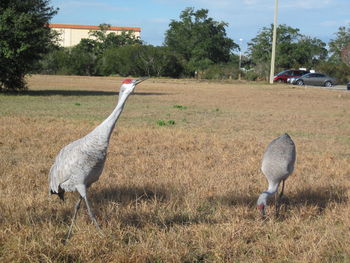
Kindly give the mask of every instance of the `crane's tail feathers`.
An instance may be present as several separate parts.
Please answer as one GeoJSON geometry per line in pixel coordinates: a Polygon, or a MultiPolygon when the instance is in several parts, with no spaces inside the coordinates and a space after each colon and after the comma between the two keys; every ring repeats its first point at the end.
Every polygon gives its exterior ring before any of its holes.
{"type": "Polygon", "coordinates": [[[62,201],[64,201],[64,193],[66,192],[62,191],[59,191],[58,193],[51,190],[50,191],[51,196],[53,194],[57,194],[62,201]]]}

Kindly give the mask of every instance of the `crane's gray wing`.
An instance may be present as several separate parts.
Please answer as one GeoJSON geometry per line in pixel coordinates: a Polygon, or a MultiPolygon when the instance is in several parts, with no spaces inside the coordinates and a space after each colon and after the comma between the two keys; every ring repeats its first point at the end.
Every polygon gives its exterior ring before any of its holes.
{"type": "Polygon", "coordinates": [[[279,179],[287,176],[292,173],[294,166],[296,156],[295,145],[294,143],[288,134],[285,134],[273,140],[268,146],[264,154],[262,164],[262,170],[265,175],[269,175],[270,180],[281,180],[279,179]]]}
{"type": "Polygon", "coordinates": [[[57,156],[55,162],[51,168],[49,176],[50,185],[48,190],[58,193],[60,187],[67,191],[74,191],[76,184],[84,184],[89,185],[98,179],[102,171],[106,157],[108,144],[107,141],[100,138],[99,134],[90,133],[86,136],[78,140],[71,143],[62,149],[57,156]]]}
{"type": "Polygon", "coordinates": [[[56,157],[55,161],[50,170],[49,175],[49,192],[58,193],[60,185],[70,179],[71,175],[72,175],[71,170],[73,170],[75,165],[74,164],[76,159],[75,156],[79,150],[79,144],[81,143],[81,139],[80,139],[73,142],[62,148],[56,157]]]}

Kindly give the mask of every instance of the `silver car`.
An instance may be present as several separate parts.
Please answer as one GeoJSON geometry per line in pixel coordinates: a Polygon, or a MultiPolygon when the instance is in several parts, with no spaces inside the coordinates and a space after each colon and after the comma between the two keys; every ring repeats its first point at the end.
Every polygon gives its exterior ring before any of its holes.
{"type": "Polygon", "coordinates": [[[336,79],[328,76],[324,74],[320,73],[309,73],[300,77],[292,79],[291,82],[292,84],[301,85],[313,85],[320,86],[331,87],[335,85],[336,83],[336,79]]]}

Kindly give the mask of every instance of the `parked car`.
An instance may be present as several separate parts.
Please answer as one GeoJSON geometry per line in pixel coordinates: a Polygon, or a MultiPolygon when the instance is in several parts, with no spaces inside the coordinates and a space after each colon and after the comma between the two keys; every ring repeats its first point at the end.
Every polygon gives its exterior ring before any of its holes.
{"type": "Polygon", "coordinates": [[[286,70],[277,74],[274,78],[274,82],[278,82],[282,83],[283,82],[287,83],[287,80],[288,78],[299,77],[305,74],[309,73],[309,71],[303,70],[286,70]]]}
{"type": "Polygon", "coordinates": [[[347,90],[350,90],[350,81],[347,85],[347,90]]]}
{"type": "Polygon", "coordinates": [[[294,79],[290,80],[292,84],[301,85],[313,85],[320,86],[331,87],[336,84],[336,79],[321,73],[309,73],[297,78],[292,78],[294,79]]]}

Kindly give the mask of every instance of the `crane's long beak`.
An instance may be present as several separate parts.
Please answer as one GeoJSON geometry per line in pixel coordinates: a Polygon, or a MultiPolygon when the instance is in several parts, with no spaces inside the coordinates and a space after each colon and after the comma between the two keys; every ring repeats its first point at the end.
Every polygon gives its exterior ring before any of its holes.
{"type": "Polygon", "coordinates": [[[144,81],[145,80],[146,80],[150,77],[146,77],[142,78],[136,79],[135,84],[136,85],[144,81]]]}

